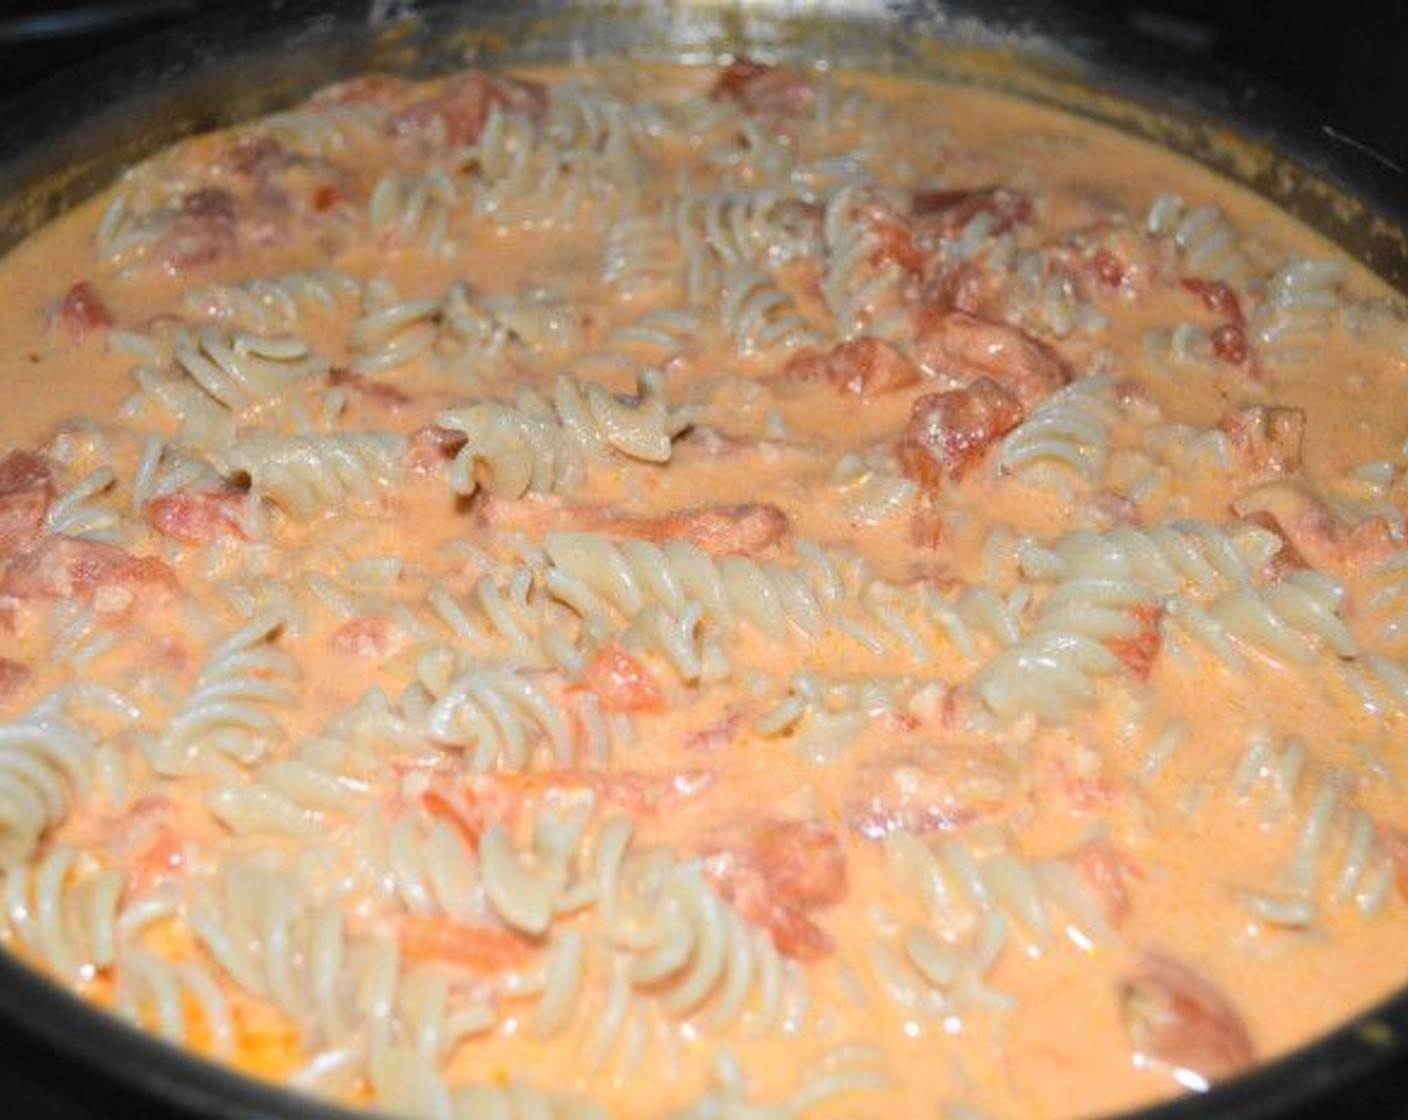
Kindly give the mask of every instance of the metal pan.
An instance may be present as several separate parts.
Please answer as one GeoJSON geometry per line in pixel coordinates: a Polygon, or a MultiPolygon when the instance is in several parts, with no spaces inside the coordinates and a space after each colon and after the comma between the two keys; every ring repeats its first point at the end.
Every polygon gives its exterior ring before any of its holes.
{"type": "MultiPolygon", "coordinates": [[[[472,6],[445,0],[409,4],[373,0],[366,9],[330,0],[274,2],[243,14],[189,25],[62,74],[0,110],[0,252],[104,186],[125,168],[180,137],[290,105],[330,81],[372,69],[417,75],[482,63],[545,62],[600,55],[702,61],[738,52],[956,80],[1020,94],[1158,141],[1245,184],[1325,234],[1402,291],[1408,291],[1408,175],[1307,108],[1270,93],[1241,76],[1200,67],[1038,3],[847,1],[804,8],[783,0],[688,0],[593,4],[498,0],[472,6]]],[[[0,1036],[10,1067],[26,1075],[39,1099],[73,1116],[346,1119],[352,1114],[232,1074],[114,1021],[0,953],[0,1036]]],[[[1407,989],[1333,1034],[1199,1097],[1181,1099],[1140,1112],[1138,1120],[1265,1120],[1317,1116],[1408,1118],[1408,993],[1407,989]]]]}

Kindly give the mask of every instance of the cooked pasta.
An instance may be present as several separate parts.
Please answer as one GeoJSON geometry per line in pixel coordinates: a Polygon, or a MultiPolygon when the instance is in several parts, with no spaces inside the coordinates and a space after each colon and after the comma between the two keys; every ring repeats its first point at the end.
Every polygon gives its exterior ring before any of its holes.
{"type": "Polygon", "coordinates": [[[471,70],[422,82],[367,75],[277,114],[164,151],[0,264],[9,304],[0,372],[21,387],[0,423],[0,938],[22,960],[145,1030],[279,1084],[407,1118],[1060,1120],[1206,1087],[1311,1038],[1408,979],[1408,755],[1405,435],[1393,400],[1408,380],[1402,300],[1288,220],[1166,153],[994,94],[738,60],[726,67],[579,63],[530,75],[471,70]]]}

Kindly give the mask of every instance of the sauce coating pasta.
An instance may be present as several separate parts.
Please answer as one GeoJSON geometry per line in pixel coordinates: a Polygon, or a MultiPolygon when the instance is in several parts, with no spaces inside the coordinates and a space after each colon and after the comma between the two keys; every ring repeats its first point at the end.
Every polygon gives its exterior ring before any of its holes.
{"type": "Polygon", "coordinates": [[[1194,166],[1096,126],[975,90],[738,61],[726,67],[610,66],[344,82],[292,110],[172,147],[15,251],[0,268],[8,308],[0,365],[13,405],[0,419],[0,847],[6,947],[102,1006],[195,1051],[300,1090],[412,1117],[1071,1117],[1199,1090],[1313,1038],[1408,978],[1408,756],[1408,551],[1404,538],[1408,315],[1377,281],[1288,219],[1194,166]]]}

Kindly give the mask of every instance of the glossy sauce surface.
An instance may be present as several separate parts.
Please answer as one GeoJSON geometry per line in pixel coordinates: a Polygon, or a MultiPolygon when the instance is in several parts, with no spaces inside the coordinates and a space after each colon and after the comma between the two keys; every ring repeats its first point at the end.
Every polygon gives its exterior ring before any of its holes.
{"type": "Polygon", "coordinates": [[[739,63],[725,70],[623,66],[457,77],[420,87],[376,76],[332,89],[292,112],[174,148],[13,253],[3,264],[6,409],[0,417],[0,841],[10,948],[142,1025],[262,1077],[409,1115],[719,1115],[1054,1117],[1101,1113],[1200,1088],[1318,1036],[1408,977],[1403,719],[1408,706],[1408,554],[1403,547],[1407,327],[1401,301],[1306,230],[1200,169],[1114,132],[973,90],[739,63]]]}

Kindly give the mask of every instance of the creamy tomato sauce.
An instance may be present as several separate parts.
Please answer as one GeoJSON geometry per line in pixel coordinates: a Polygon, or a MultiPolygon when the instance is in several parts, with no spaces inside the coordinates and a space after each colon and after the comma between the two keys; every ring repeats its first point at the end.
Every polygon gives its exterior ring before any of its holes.
{"type": "Polygon", "coordinates": [[[1408,707],[1408,554],[1404,545],[1406,314],[1377,281],[1285,216],[1167,153],[1053,112],[968,89],[738,62],[726,68],[614,67],[346,82],[285,113],[177,145],[13,252],[0,268],[9,408],[0,417],[0,848],[8,948],[104,1007],[193,1050],[294,1088],[406,1115],[703,1116],[1071,1117],[1198,1091],[1316,1037],[1408,978],[1403,720],[1408,707]]]}

